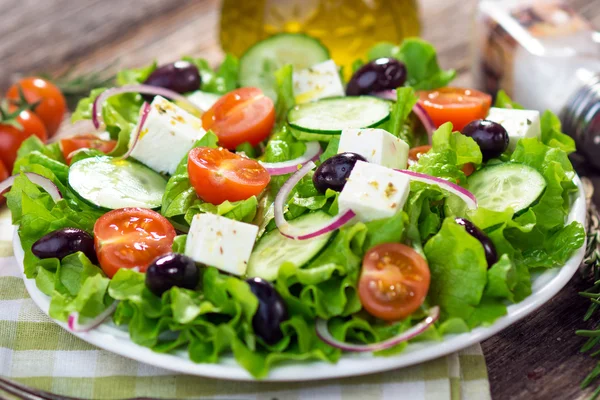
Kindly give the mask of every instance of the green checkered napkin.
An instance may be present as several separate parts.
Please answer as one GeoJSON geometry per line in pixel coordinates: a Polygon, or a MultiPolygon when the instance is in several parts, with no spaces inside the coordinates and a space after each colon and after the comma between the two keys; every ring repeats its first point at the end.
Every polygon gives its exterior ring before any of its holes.
{"type": "Polygon", "coordinates": [[[22,276],[12,252],[12,229],[8,212],[5,208],[0,211],[0,375],[27,385],[61,395],[98,399],[120,399],[132,397],[250,399],[407,399],[411,400],[430,399],[470,399],[485,400],[490,398],[485,362],[479,344],[458,353],[419,365],[379,374],[335,380],[295,383],[235,382],[177,374],[128,359],[94,347],[68,333],[43,314],[29,297],[23,283],[22,276]]]}

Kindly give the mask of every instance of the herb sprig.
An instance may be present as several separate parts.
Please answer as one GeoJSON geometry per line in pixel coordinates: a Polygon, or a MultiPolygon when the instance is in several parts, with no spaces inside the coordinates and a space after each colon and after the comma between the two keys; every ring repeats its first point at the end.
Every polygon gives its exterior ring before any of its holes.
{"type": "MultiPolygon", "coordinates": [[[[592,201],[593,190],[593,186],[590,181],[584,178],[584,184],[586,191],[587,209],[588,211],[586,229],[587,235],[587,244],[585,256],[582,268],[582,273],[584,278],[593,280],[594,284],[586,290],[578,294],[588,299],[592,302],[584,316],[584,322],[588,321],[600,307],[600,215],[597,208],[592,201]]],[[[600,342],[600,322],[594,330],[577,330],[576,334],[583,337],[588,337],[588,339],[581,349],[581,353],[591,352],[589,356],[594,357],[600,355],[600,347],[596,347],[600,342]]],[[[584,389],[594,382],[600,375],[600,360],[597,364],[581,383],[581,388],[584,389]]],[[[600,396],[600,386],[592,393],[591,400],[596,399],[600,396]]]]}

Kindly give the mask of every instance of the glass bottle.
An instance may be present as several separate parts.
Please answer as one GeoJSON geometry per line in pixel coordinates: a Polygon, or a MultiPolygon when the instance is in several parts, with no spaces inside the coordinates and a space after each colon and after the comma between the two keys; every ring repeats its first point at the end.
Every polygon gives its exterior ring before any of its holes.
{"type": "Polygon", "coordinates": [[[483,90],[493,93],[500,89],[504,90],[517,102],[528,108],[543,111],[548,109],[559,115],[563,123],[563,130],[573,136],[580,150],[593,165],[600,168],[600,33],[595,31],[589,22],[579,15],[565,1],[547,0],[482,0],[479,4],[476,22],[475,47],[473,69],[476,85],[483,90]]]}
{"type": "Polygon", "coordinates": [[[419,24],[416,0],[264,0],[223,0],[220,31],[220,42],[224,51],[240,56],[254,43],[271,35],[282,32],[302,32],[318,38],[328,47],[334,60],[339,64],[349,68],[354,60],[363,57],[371,46],[380,41],[399,43],[406,37],[419,35],[419,24]]]}

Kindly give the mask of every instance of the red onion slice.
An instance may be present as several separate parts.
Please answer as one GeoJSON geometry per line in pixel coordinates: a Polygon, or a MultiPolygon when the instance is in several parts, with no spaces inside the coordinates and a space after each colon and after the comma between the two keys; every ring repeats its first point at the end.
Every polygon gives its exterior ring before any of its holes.
{"type": "Polygon", "coordinates": [[[68,326],[71,331],[76,332],[87,332],[97,327],[102,324],[105,320],[113,314],[117,307],[118,301],[114,301],[109,307],[97,316],[87,322],[83,324],[79,324],[79,313],[75,312],[71,313],[68,318],[68,326]]]}
{"type": "MultiPolygon", "coordinates": [[[[429,144],[433,143],[432,142],[432,135],[436,128],[431,118],[427,112],[422,106],[421,104],[417,102],[411,111],[417,116],[427,132],[429,144]]],[[[387,90],[373,93],[375,96],[389,100],[393,101],[397,100],[396,90],[387,90]]]]}
{"type": "Polygon", "coordinates": [[[302,166],[311,161],[316,161],[322,152],[321,145],[317,142],[306,142],[306,150],[303,155],[295,159],[277,163],[271,163],[259,162],[272,176],[283,175],[296,172],[298,170],[298,166],[302,166]]]}
{"type": "Polygon", "coordinates": [[[151,95],[157,95],[184,103],[193,110],[198,110],[201,114],[202,110],[191,102],[184,96],[178,93],[168,89],[160,87],[140,84],[141,85],[128,85],[109,89],[101,93],[94,101],[92,109],[92,121],[98,130],[103,123],[102,110],[104,102],[109,98],[115,95],[127,93],[135,93],[151,95]]]}
{"type": "Polygon", "coordinates": [[[427,312],[428,316],[422,321],[408,330],[403,332],[396,336],[382,342],[364,345],[343,342],[336,339],[332,336],[328,328],[328,321],[318,318],[316,322],[316,332],[318,336],[322,341],[331,346],[349,352],[372,352],[384,350],[395,346],[401,343],[412,339],[422,333],[435,323],[439,317],[440,311],[439,306],[434,306],[427,312]]]}
{"type": "Polygon", "coordinates": [[[289,195],[300,180],[312,170],[316,165],[311,160],[293,175],[288,180],[282,187],[275,198],[274,207],[274,215],[276,224],[281,234],[286,237],[298,240],[305,240],[313,238],[332,231],[338,229],[351,220],[355,215],[354,211],[349,210],[335,216],[325,224],[314,228],[309,232],[295,228],[294,226],[285,220],[284,213],[284,208],[288,199],[289,195]]]}
{"type": "Polygon", "coordinates": [[[126,153],[117,158],[124,160],[128,158],[131,154],[140,137],[142,132],[149,113],[151,109],[150,104],[146,102],[144,102],[140,110],[140,115],[139,120],[137,128],[130,140],[130,145],[126,153]]]}
{"type": "MultiPolygon", "coordinates": [[[[31,182],[39,186],[47,192],[56,203],[63,198],[63,197],[58,188],[51,180],[41,175],[35,173],[28,172],[24,173],[31,182]]],[[[4,195],[11,188],[14,183],[15,179],[19,176],[18,174],[10,177],[0,183],[0,195],[4,195]]]]}
{"type": "Polygon", "coordinates": [[[411,181],[416,181],[432,185],[436,185],[445,190],[461,198],[470,209],[477,209],[478,206],[476,197],[466,189],[460,186],[441,178],[436,177],[429,175],[408,170],[395,170],[398,172],[407,175],[411,181]]]}

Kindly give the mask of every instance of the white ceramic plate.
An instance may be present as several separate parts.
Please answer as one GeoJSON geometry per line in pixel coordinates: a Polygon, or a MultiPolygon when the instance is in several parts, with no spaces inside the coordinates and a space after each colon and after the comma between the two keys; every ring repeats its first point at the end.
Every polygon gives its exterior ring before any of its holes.
{"type": "MultiPolygon", "coordinates": [[[[323,362],[301,362],[284,364],[273,369],[265,381],[306,381],[353,376],[395,369],[420,363],[452,353],[482,341],[501,331],[534,311],[548,301],[564,287],[577,270],[584,256],[585,246],[582,246],[561,269],[555,268],[533,277],[532,294],[520,303],[508,306],[508,314],[500,318],[491,326],[477,328],[468,333],[446,336],[443,341],[422,342],[409,345],[401,354],[389,357],[375,357],[370,354],[345,354],[336,365],[323,362]]],[[[187,374],[234,380],[255,380],[252,376],[236,363],[233,357],[223,357],[219,364],[197,364],[189,360],[184,351],[173,354],[160,354],[135,344],[130,340],[127,332],[111,323],[106,323],[95,330],[85,333],[72,333],[77,337],[102,349],[148,364],[187,374]]],[[[579,188],[579,193],[570,213],[569,220],[585,223],[586,213],[585,195],[579,178],[574,178],[579,188]]],[[[40,307],[42,311],[48,314],[50,299],[36,288],[35,280],[25,279],[25,285],[34,302],[40,307]]],[[[22,266],[24,254],[18,236],[15,231],[14,240],[15,257],[22,266]]],[[[66,330],[67,324],[56,322],[66,330]]]]}

